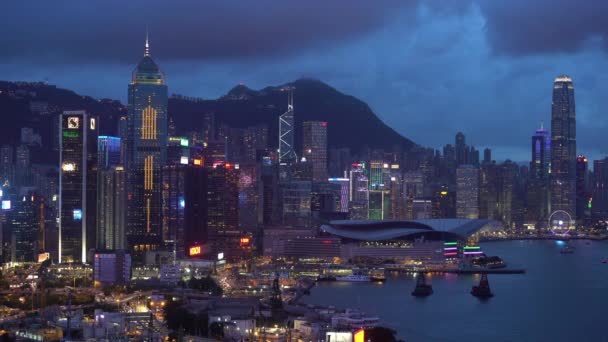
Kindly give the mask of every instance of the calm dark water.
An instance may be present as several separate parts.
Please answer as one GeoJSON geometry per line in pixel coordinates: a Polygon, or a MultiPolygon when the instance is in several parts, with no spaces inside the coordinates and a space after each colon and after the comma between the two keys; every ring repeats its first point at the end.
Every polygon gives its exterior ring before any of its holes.
{"type": "Polygon", "coordinates": [[[555,241],[510,241],[485,243],[481,246],[487,254],[501,256],[511,267],[526,268],[527,273],[518,275],[489,275],[490,284],[495,296],[487,301],[481,301],[469,294],[473,285],[477,283],[479,276],[467,275],[436,275],[430,278],[435,294],[423,299],[409,295],[415,285],[415,279],[410,276],[393,276],[384,284],[338,283],[321,283],[312,289],[311,295],[303,298],[305,303],[332,305],[341,308],[358,308],[371,315],[379,316],[387,326],[396,330],[400,338],[411,341],[608,341],[608,264],[601,263],[601,259],[608,256],[608,242],[596,242],[576,241],[569,243],[576,247],[574,254],[559,254],[560,245],[555,241]]]}

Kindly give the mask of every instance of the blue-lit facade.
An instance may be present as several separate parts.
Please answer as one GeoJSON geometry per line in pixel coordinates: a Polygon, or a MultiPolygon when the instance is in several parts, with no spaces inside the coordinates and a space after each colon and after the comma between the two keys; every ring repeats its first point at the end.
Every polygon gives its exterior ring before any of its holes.
{"type": "Polygon", "coordinates": [[[107,136],[98,136],[98,161],[99,169],[103,169],[115,167],[121,164],[121,140],[119,137],[107,136]]]}

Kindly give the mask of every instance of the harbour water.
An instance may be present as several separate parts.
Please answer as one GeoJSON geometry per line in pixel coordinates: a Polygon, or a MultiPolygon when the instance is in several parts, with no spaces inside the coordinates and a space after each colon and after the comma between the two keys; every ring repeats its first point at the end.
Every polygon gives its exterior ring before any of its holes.
{"type": "Polygon", "coordinates": [[[482,247],[487,255],[499,255],[511,267],[526,268],[527,274],[489,275],[489,282],[495,296],[485,302],[470,295],[471,286],[478,284],[479,275],[435,274],[428,277],[435,293],[427,298],[416,298],[410,295],[415,285],[415,278],[411,275],[392,275],[385,284],[362,283],[319,283],[312,290],[310,296],[304,296],[302,302],[311,304],[332,305],[339,308],[359,308],[369,315],[380,317],[385,325],[396,330],[399,338],[409,341],[608,341],[608,264],[600,261],[608,256],[608,241],[593,241],[577,240],[568,243],[575,248],[574,254],[559,254],[563,241],[510,241],[482,243],[482,247]]]}

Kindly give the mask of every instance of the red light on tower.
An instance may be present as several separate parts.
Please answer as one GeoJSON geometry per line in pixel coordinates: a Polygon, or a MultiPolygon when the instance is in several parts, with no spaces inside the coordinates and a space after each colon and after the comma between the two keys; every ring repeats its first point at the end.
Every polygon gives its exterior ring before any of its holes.
{"type": "Polygon", "coordinates": [[[324,127],[328,126],[327,125],[327,122],[321,122],[321,126],[324,127]]]}

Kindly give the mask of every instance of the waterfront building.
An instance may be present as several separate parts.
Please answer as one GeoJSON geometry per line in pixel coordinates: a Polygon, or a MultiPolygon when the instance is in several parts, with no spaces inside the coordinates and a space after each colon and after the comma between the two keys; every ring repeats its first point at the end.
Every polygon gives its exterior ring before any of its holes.
{"type": "MultiPolygon", "coordinates": [[[[551,151],[550,212],[565,211],[574,221],[576,214],[575,210],[576,194],[576,118],[574,88],[572,80],[569,76],[563,75],[555,78],[553,88],[551,120],[551,151]]],[[[552,227],[554,222],[550,222],[552,227]]]]}
{"type": "Polygon", "coordinates": [[[456,178],[457,190],[456,195],[457,213],[457,217],[460,218],[475,219],[479,217],[479,205],[478,201],[479,193],[479,169],[471,165],[460,165],[456,171],[456,178]]]}
{"type": "Polygon", "coordinates": [[[129,247],[138,255],[147,250],[152,250],[158,248],[161,242],[162,234],[162,206],[161,171],[166,162],[166,153],[168,136],[167,127],[167,107],[168,103],[167,88],[164,76],[157,64],[152,59],[150,53],[148,39],[146,39],[144,55],[132,73],[132,80],[128,87],[128,127],[127,150],[128,194],[127,229],[129,247]]]}
{"type": "Polygon", "coordinates": [[[303,151],[302,155],[312,164],[312,180],[315,182],[325,182],[327,178],[327,122],[313,121],[303,122],[303,151]]]}

